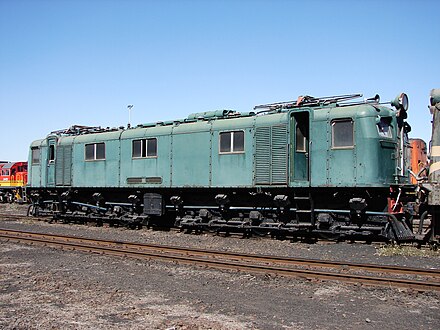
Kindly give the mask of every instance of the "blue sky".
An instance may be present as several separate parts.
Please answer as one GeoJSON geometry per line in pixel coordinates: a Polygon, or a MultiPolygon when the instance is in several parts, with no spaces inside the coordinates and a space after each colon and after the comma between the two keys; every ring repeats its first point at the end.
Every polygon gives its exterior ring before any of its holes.
{"type": "Polygon", "coordinates": [[[108,127],[126,125],[128,121],[127,104],[134,104],[131,116],[132,124],[184,118],[190,113],[221,109],[250,110],[257,104],[296,99],[298,95],[322,96],[362,92],[366,98],[379,93],[383,101],[392,100],[399,92],[407,92],[410,101],[409,122],[413,129],[411,136],[430,140],[429,92],[433,88],[440,88],[440,1],[229,1],[121,1],[88,0],[42,1],[0,0],[0,107],[2,122],[0,133],[0,160],[26,160],[30,141],[44,137],[51,131],[68,127],[74,124],[108,127]]]}

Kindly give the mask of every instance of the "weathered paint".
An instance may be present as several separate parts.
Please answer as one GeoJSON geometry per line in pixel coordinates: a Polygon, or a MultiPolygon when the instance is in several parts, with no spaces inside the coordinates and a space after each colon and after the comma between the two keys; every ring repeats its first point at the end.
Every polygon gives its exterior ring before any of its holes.
{"type": "Polygon", "coordinates": [[[293,187],[384,187],[393,183],[396,170],[397,127],[395,112],[384,106],[365,104],[342,106],[327,105],[320,107],[307,107],[279,112],[223,118],[213,117],[154,124],[123,130],[74,136],[57,136],[56,141],[56,157],[64,157],[48,163],[49,145],[55,141],[54,136],[33,142],[32,147],[38,146],[41,150],[40,165],[32,165],[30,151],[30,183],[31,187],[46,186],[154,188],[215,187],[266,187],[270,186],[293,187]],[[341,119],[352,119],[354,129],[354,147],[340,149],[332,147],[332,121],[341,119]],[[219,135],[229,131],[244,131],[245,152],[219,154],[219,135]],[[132,158],[132,140],[157,138],[157,157],[145,158],[132,158]],[[85,144],[105,142],[105,160],[85,160],[85,144]],[[302,124],[308,122],[306,150],[301,152],[295,151],[296,125],[299,120],[302,124]],[[376,123],[382,117],[392,118],[392,137],[379,136],[376,123]]]}

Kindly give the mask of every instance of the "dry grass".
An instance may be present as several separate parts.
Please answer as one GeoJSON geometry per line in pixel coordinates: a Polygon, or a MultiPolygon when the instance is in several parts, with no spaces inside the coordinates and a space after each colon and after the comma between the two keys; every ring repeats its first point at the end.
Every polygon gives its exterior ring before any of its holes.
{"type": "Polygon", "coordinates": [[[399,245],[387,245],[377,249],[376,254],[380,256],[408,256],[431,257],[436,257],[440,258],[440,250],[435,251],[427,247],[419,248],[413,246],[399,245]]]}

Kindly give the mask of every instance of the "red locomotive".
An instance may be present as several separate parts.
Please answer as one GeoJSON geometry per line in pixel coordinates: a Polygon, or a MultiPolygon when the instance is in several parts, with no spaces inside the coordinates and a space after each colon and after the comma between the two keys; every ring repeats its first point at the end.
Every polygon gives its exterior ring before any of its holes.
{"type": "Polygon", "coordinates": [[[7,202],[11,203],[15,201],[21,202],[26,200],[26,194],[25,187],[27,183],[27,162],[0,162],[0,202],[7,202]]]}

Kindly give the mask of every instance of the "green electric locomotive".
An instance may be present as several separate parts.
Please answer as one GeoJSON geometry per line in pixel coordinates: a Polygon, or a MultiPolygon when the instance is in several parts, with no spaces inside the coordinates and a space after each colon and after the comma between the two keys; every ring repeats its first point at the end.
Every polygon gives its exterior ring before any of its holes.
{"type": "Polygon", "coordinates": [[[230,110],[194,113],[184,119],[114,129],[80,126],[53,132],[46,137],[31,144],[29,158],[29,193],[33,201],[30,212],[34,214],[52,213],[57,218],[66,221],[90,221],[135,227],[154,224],[171,225],[190,230],[214,230],[220,232],[242,232],[245,236],[254,233],[307,238],[323,236],[340,239],[391,240],[401,241],[424,237],[428,230],[423,228],[415,234],[412,226],[420,211],[407,201],[414,197],[415,186],[410,183],[407,132],[411,129],[405,121],[409,98],[402,93],[390,104],[380,103],[379,97],[357,101],[362,95],[358,94],[319,98],[303,96],[294,101],[256,106],[252,112],[241,113],[230,110]]]}

